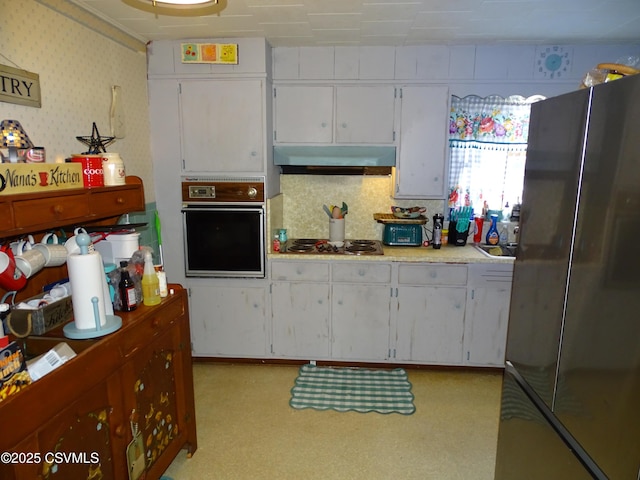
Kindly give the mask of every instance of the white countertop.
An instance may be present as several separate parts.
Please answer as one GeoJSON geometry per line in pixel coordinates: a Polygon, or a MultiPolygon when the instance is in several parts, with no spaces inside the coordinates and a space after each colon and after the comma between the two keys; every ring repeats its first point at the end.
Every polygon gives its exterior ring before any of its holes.
{"type": "Polygon", "coordinates": [[[435,249],[431,247],[405,247],[383,246],[385,255],[356,255],[334,254],[319,254],[267,253],[268,260],[332,260],[382,262],[419,262],[442,263],[512,263],[514,258],[489,257],[477,250],[472,244],[461,246],[444,245],[441,249],[435,249]]]}

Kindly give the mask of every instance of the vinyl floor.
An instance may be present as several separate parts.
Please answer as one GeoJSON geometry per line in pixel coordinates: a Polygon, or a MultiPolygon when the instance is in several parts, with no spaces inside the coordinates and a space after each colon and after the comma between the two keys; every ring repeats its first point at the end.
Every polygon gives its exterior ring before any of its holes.
{"type": "Polygon", "coordinates": [[[194,367],[198,448],[192,458],[187,459],[185,450],[178,455],[165,474],[175,480],[343,480],[411,479],[430,480],[493,480],[502,378],[501,372],[407,369],[415,398],[416,412],[410,415],[304,410],[289,407],[290,392],[298,371],[297,366],[196,363],[194,367]]]}

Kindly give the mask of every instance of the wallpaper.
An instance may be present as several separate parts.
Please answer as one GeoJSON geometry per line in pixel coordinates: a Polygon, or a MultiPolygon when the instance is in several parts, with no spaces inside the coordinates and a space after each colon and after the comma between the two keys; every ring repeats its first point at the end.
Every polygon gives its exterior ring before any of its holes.
{"type": "Polygon", "coordinates": [[[0,102],[0,119],[13,119],[19,121],[35,145],[45,147],[48,162],[61,161],[73,154],[87,152],[87,146],[77,140],[75,136],[91,136],[94,121],[101,136],[111,136],[110,112],[113,85],[121,86],[123,115],[126,135],[107,147],[107,151],[119,153],[124,162],[127,175],[135,175],[143,178],[146,202],[155,201],[150,144],[145,53],[132,50],[32,0],[23,0],[17,9],[15,1],[0,0],[0,64],[22,69],[40,75],[42,107],[36,108],[0,102]]]}

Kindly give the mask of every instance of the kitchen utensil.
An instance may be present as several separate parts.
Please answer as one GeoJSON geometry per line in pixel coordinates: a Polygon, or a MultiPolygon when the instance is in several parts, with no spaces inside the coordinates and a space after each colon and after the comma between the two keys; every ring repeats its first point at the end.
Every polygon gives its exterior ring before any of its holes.
{"type": "Polygon", "coordinates": [[[342,218],[341,211],[339,207],[335,206],[332,209],[332,218],[334,219],[338,219],[342,218]]]}
{"type": "Polygon", "coordinates": [[[341,212],[341,216],[344,217],[348,212],[348,207],[346,203],[344,202],[342,203],[341,212]]]}
{"type": "Polygon", "coordinates": [[[162,245],[161,224],[161,223],[158,211],[156,209],[155,214],[155,226],[158,242],[159,258],[160,266],[164,265],[163,249],[162,245]]]}
{"type": "Polygon", "coordinates": [[[328,216],[329,218],[333,218],[332,215],[331,210],[327,206],[323,204],[323,209],[328,216]]]}

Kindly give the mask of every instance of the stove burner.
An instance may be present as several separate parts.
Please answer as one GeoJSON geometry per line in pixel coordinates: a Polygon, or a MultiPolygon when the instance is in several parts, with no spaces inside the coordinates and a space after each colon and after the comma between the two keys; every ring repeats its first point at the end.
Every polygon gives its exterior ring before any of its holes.
{"type": "Polygon", "coordinates": [[[343,246],[332,245],[325,239],[308,239],[292,239],[281,253],[314,254],[335,254],[358,255],[384,255],[380,241],[372,240],[346,240],[343,246]]]}
{"type": "Polygon", "coordinates": [[[355,253],[359,252],[372,252],[376,250],[374,246],[370,245],[362,244],[353,244],[346,247],[346,251],[355,253]]]}
{"type": "Polygon", "coordinates": [[[320,241],[317,239],[297,239],[293,241],[295,245],[308,245],[313,246],[320,241]]]}
{"type": "Polygon", "coordinates": [[[312,252],[314,249],[314,244],[307,244],[295,242],[294,244],[289,247],[288,246],[288,251],[294,253],[299,253],[312,252]]]}

